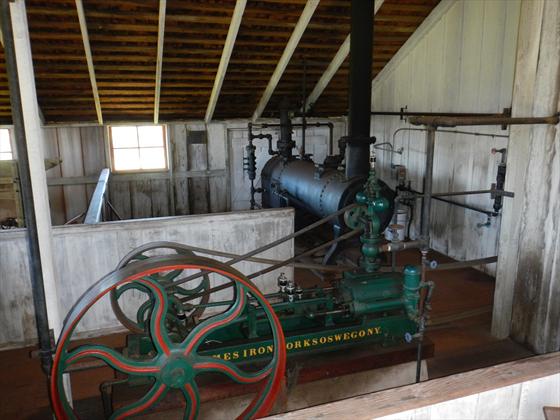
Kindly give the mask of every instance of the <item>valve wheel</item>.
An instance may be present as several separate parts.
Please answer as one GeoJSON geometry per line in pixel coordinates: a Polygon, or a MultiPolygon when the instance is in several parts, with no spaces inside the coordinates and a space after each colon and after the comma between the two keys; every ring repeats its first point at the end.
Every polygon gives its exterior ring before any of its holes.
{"type": "MultiPolygon", "coordinates": [[[[186,307],[180,302],[179,298],[209,291],[210,287],[210,282],[207,274],[203,275],[199,284],[193,288],[189,288],[173,284],[184,270],[175,270],[163,276],[159,275],[152,275],[153,279],[159,282],[166,290],[171,301],[170,307],[166,317],[177,325],[185,325],[182,321],[177,318],[177,313],[186,313],[186,317],[190,318],[191,324],[194,325],[202,315],[209,300],[209,293],[202,295],[198,305],[190,305],[186,307]]],[[[123,286],[111,290],[110,294],[111,306],[116,317],[123,326],[133,333],[140,333],[145,332],[148,326],[145,321],[153,307],[153,302],[149,299],[137,308],[136,321],[129,318],[124,312],[119,303],[119,300],[127,290],[136,290],[148,295],[150,294],[146,286],[138,283],[129,283],[123,286]]],[[[181,244],[172,242],[159,241],[148,243],[136,248],[123,257],[117,266],[117,270],[122,268],[134,261],[141,261],[147,259],[147,252],[163,249],[172,250],[180,255],[195,256],[193,252],[181,244]]]]}
{"type": "Polygon", "coordinates": [[[80,360],[93,358],[101,360],[114,369],[132,377],[150,377],[153,381],[151,388],[141,399],[114,412],[111,419],[120,419],[143,412],[164,398],[169,389],[180,389],[186,402],[184,419],[193,419],[197,417],[200,405],[198,388],[194,378],[201,373],[220,373],[241,384],[262,383],[261,388],[250,404],[238,418],[253,418],[265,416],[271,410],[284,378],[286,361],[285,341],[281,325],[271,305],[255,285],[242,274],[233,268],[217,261],[197,256],[168,255],[148,258],[142,261],[133,262],[105,276],[88,289],[76,303],[67,316],[56,347],[50,381],[50,394],[52,407],[57,419],[76,418],[65,393],[63,385],[63,376],[67,369],[80,360]],[[150,314],[149,335],[156,354],[147,360],[133,359],[111,348],[101,345],[83,345],[70,350],[70,341],[77,325],[92,306],[106,294],[118,287],[133,283],[140,284],[148,290],[154,301],[154,307],[150,314]],[[166,327],[165,316],[169,303],[169,297],[160,283],[151,277],[155,274],[187,269],[203,270],[223,276],[234,284],[234,300],[226,311],[207,318],[199,324],[180,342],[172,342],[166,327]],[[208,336],[240,317],[248,303],[248,294],[262,307],[272,331],[273,351],[271,359],[266,366],[255,372],[246,372],[229,361],[199,354],[199,347],[208,336]]]}

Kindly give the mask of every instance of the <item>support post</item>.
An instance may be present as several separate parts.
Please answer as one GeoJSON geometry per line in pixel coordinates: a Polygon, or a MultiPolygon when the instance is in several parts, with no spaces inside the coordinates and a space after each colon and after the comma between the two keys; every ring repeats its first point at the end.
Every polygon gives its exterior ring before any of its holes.
{"type": "Polygon", "coordinates": [[[229,63],[239,29],[242,21],[242,17],[245,10],[247,0],[237,0],[224,46],[217,73],[214,82],[213,88],[207,108],[205,116],[206,125],[211,122],[226,74],[229,63]]]}
{"type": "Polygon", "coordinates": [[[61,323],[59,312],[53,262],[50,213],[45,169],[42,148],[42,131],[36,94],[27,18],[24,0],[1,0],[1,22],[7,73],[9,85],[12,116],[18,160],[21,188],[28,239],[30,273],[38,336],[41,353],[42,368],[48,375],[52,363],[51,354],[52,345],[49,326],[53,328],[55,335],[60,331],[61,323]]]}
{"type": "Polygon", "coordinates": [[[88,32],[84,9],[82,2],[82,0],[75,0],[83,43],[87,63],[90,82],[94,99],[94,102],[99,125],[103,125],[103,118],[99,94],[96,79],[94,66],[88,32]]]}
{"type": "Polygon", "coordinates": [[[156,75],[155,77],[156,81],[154,101],[154,124],[158,124],[159,122],[160,100],[162,72],[163,57],[164,39],[165,27],[166,9],[166,0],[160,0],[159,5],[158,30],[156,69],[156,75]]]}

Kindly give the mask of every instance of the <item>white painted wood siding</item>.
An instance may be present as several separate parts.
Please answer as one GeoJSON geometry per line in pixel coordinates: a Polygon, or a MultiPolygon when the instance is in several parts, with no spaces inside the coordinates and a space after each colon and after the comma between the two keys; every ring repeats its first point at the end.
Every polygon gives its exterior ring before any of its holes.
{"type": "Polygon", "coordinates": [[[549,406],[556,407],[560,405],[560,374],[553,375],[516,384],[440,403],[381,417],[371,416],[380,420],[418,420],[425,419],[438,420],[459,419],[488,420],[486,419],[513,420],[544,419],[543,406],[549,406]]]}
{"type": "MultiPolygon", "coordinates": [[[[373,82],[373,98],[372,109],[378,111],[397,111],[406,105],[409,111],[444,112],[483,112],[496,113],[511,105],[520,4],[520,0],[489,0],[485,1],[443,0],[373,82]]],[[[507,147],[507,139],[450,134],[437,134],[434,174],[434,192],[486,189],[494,182],[499,158],[491,154],[491,148],[507,147]]],[[[476,227],[487,220],[484,215],[434,200],[432,208],[432,248],[461,260],[496,255],[500,219],[493,219],[491,227],[476,227]]],[[[406,165],[413,189],[422,190],[425,156],[425,134],[421,132],[401,132],[393,139],[393,134],[398,128],[411,126],[397,117],[377,116],[372,119],[372,134],[377,137],[377,142],[390,141],[396,148],[405,147],[402,156],[394,155],[394,163],[406,165]]],[[[493,204],[488,195],[462,197],[453,197],[454,200],[490,210],[493,204]]],[[[389,152],[379,152],[378,159],[382,177],[393,185],[389,152]]],[[[507,135],[509,131],[494,127],[463,127],[464,131],[472,131],[507,135]]],[[[411,230],[411,236],[418,235],[419,224],[415,223],[411,230]]],[[[420,214],[418,205],[414,218],[418,223],[420,214]]],[[[496,273],[493,265],[486,268],[491,274],[496,273]]]]}
{"type": "MultiPolygon", "coordinates": [[[[61,314],[65,315],[86,289],[103,276],[113,270],[121,258],[132,249],[148,242],[167,240],[212,249],[242,254],[286,236],[293,232],[293,209],[288,209],[208,215],[202,215],[103,223],[95,225],[63,226],[53,228],[53,250],[55,257],[55,275],[59,294],[58,299],[61,314]]],[[[0,348],[19,346],[32,342],[36,336],[34,315],[30,285],[26,237],[24,230],[0,231],[0,326],[0,348]]],[[[118,328],[120,324],[116,320],[110,307],[108,297],[104,297],[84,319],[77,331],[81,333],[94,334],[118,328]]],[[[290,279],[293,275],[293,269],[285,267],[253,280],[266,293],[276,291],[276,280],[280,272],[285,272],[290,279]]],[[[260,255],[265,258],[286,259],[294,256],[293,241],[288,241],[260,255]]],[[[244,262],[234,266],[247,275],[268,266],[261,264],[244,262]]],[[[128,306],[136,305],[143,296],[134,296],[128,306]]]]}

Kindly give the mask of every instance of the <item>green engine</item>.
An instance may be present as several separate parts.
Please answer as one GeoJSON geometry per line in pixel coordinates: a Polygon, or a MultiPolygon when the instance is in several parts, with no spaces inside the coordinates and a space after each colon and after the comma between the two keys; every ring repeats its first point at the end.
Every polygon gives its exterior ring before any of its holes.
{"type": "Polygon", "coordinates": [[[199,385],[195,380],[201,373],[222,374],[239,384],[261,384],[260,390],[240,418],[262,417],[270,411],[285,378],[286,360],[289,356],[339,350],[354,346],[373,345],[392,346],[422,336],[424,316],[421,312],[420,291],[427,286],[418,267],[406,266],[402,273],[381,271],[379,255],[382,250],[379,215],[390,205],[381,194],[372,157],[370,174],[363,191],[356,195],[356,205],[345,213],[344,217],[351,234],[360,234],[361,256],[356,269],[343,272],[339,278],[322,287],[301,288],[298,282],[280,275],[275,293],[264,295],[249,279],[259,273],[246,276],[230,266],[235,260],[224,263],[194,255],[191,248],[180,244],[162,243],[148,244],[129,253],[117,268],[89,288],[68,314],[57,345],[50,382],[51,401],[56,418],[74,418],[75,414],[66,395],[64,373],[80,368],[87,359],[96,359],[124,374],[129,385],[143,384],[151,388],[143,398],[112,413],[112,418],[122,418],[139,413],[162,400],[170,389],[180,390],[185,400],[185,418],[196,418],[199,410],[199,385]],[[71,339],[76,326],[91,307],[105,295],[110,295],[114,314],[130,331],[125,349],[121,351],[96,344],[73,347],[71,339]],[[144,294],[145,300],[136,310],[136,315],[126,314],[122,307],[129,291],[144,294]],[[176,254],[157,254],[161,248],[171,248],[176,254]]]}

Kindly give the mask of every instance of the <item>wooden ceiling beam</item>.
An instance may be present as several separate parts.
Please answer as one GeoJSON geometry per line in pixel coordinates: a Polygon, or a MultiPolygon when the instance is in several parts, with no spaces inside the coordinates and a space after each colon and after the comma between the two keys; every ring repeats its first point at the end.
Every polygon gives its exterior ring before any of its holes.
{"type": "Polygon", "coordinates": [[[84,47],[92,91],[94,99],[97,118],[100,125],[103,125],[103,118],[95,74],[94,66],[88,34],[87,25],[82,0],[75,0],[76,7],[78,14],[80,29],[84,47]]]}
{"type": "Polygon", "coordinates": [[[257,120],[260,117],[290,61],[295,50],[316,9],[319,4],[319,0],[308,0],[304,9],[292,33],[284,51],[260,100],[252,116],[253,121],[257,120]]]}
{"type": "Polygon", "coordinates": [[[160,95],[161,91],[162,66],[163,62],[164,36],[165,31],[166,9],[166,0],[159,0],[159,8],[158,31],[157,50],[155,83],[154,108],[154,124],[158,124],[159,118],[160,95]]]}
{"type": "Polygon", "coordinates": [[[205,115],[205,122],[208,123],[212,120],[215,109],[223,84],[235,43],[245,9],[246,5],[246,0],[237,0],[224,46],[214,83],[205,115]]]}
{"type": "MultiPolygon", "coordinates": [[[[316,102],[330,82],[333,77],[337,72],[348,56],[350,52],[350,34],[348,34],[345,40],[340,47],[325,71],[305,101],[305,107],[304,112],[307,112],[312,105],[316,102]]],[[[376,15],[385,0],[375,0],[374,11],[376,15]]]]}

